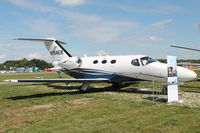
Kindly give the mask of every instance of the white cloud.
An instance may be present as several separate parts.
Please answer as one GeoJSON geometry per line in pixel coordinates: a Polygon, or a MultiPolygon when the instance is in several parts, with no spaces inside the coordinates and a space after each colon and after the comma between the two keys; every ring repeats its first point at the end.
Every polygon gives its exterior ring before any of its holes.
{"type": "MultiPolygon", "coordinates": [[[[165,31],[165,24],[169,23],[173,21],[173,19],[167,19],[150,25],[144,26],[146,25],[141,25],[133,20],[115,20],[111,18],[107,18],[102,16],[88,14],[77,12],[72,11],[74,10],[69,10],[57,8],[54,10],[50,10],[53,8],[46,8],[45,10],[41,8],[41,4],[43,6],[40,1],[36,0],[39,3],[28,0],[10,0],[15,4],[21,7],[31,9],[35,11],[45,11],[48,13],[53,14],[57,16],[64,21],[61,23],[57,23],[54,21],[50,21],[45,18],[40,19],[28,20],[29,21],[24,20],[26,24],[31,28],[34,35],[43,35],[41,36],[60,38],[64,34],[60,34],[63,30],[66,38],[73,37],[77,39],[84,40],[88,41],[88,44],[92,42],[98,44],[98,43],[105,44],[109,44],[114,45],[119,44],[128,45],[126,44],[141,45],[156,45],[161,43],[163,39],[161,38],[159,33],[165,31]],[[62,23],[65,22],[66,26],[64,27],[62,23]],[[38,4],[40,6],[34,6],[38,4]],[[62,28],[58,26],[62,26],[62,28]]],[[[62,5],[71,6],[76,6],[82,4],[84,4],[85,0],[54,0],[62,5]]],[[[35,53],[28,56],[30,58],[42,58],[40,55],[35,53]]],[[[103,49],[97,53],[103,54],[107,54],[103,49]]],[[[21,46],[20,44],[16,46],[21,46]]]]}
{"type": "Polygon", "coordinates": [[[77,23],[73,25],[74,26],[70,28],[74,31],[74,34],[82,38],[88,39],[93,41],[96,42],[105,42],[103,43],[115,41],[120,37],[121,33],[122,34],[129,29],[125,26],[129,25],[127,22],[127,25],[125,23],[121,22],[108,22],[110,21],[104,22],[100,20],[99,22],[96,22],[92,24],[89,22],[87,22],[80,24],[77,23]]]}
{"type": "Polygon", "coordinates": [[[27,49],[38,50],[42,48],[42,45],[32,44],[30,43],[32,42],[25,43],[27,42],[21,42],[19,41],[14,44],[9,44],[11,43],[5,44],[0,44],[0,50],[1,52],[6,51],[23,51],[27,49]]]}
{"type": "Polygon", "coordinates": [[[61,4],[63,6],[75,6],[80,5],[85,3],[85,0],[55,0],[55,2],[57,2],[61,4]]]}
{"type": "Polygon", "coordinates": [[[31,2],[28,0],[9,0],[10,2],[21,7],[28,8],[34,8],[32,7],[31,6],[31,2]]]}
{"type": "Polygon", "coordinates": [[[40,59],[42,56],[37,53],[32,53],[34,54],[30,54],[25,57],[26,58],[31,59],[35,59],[33,58],[37,59],[40,59]]]}
{"type": "Polygon", "coordinates": [[[55,37],[59,35],[59,29],[57,24],[53,22],[47,20],[41,19],[37,20],[33,20],[31,24],[28,22],[25,23],[32,28],[32,30],[38,34],[48,37],[55,37]]]}
{"type": "MultiPolygon", "coordinates": [[[[148,33],[145,31],[144,33],[141,33],[143,29],[138,23],[132,20],[133,21],[121,20],[114,20],[95,15],[86,14],[67,10],[63,10],[57,9],[53,12],[59,15],[65,19],[67,27],[65,31],[66,31],[71,34],[64,35],[67,36],[74,37],[85,40],[100,43],[115,43],[113,42],[119,43],[119,41],[126,40],[128,40],[123,43],[134,42],[138,42],[138,37],[139,36],[135,34],[142,34],[139,38],[143,38],[139,40],[142,41],[158,41],[158,38],[149,37],[151,38],[147,39],[146,37],[148,33]],[[137,32],[140,31],[140,33],[137,32]],[[147,33],[146,35],[145,32],[147,33]]],[[[60,34],[59,24],[44,19],[40,19],[38,20],[33,20],[31,24],[28,22],[26,22],[28,25],[34,32],[34,34],[38,34],[38,33],[43,36],[50,37],[59,37],[59,38],[64,34],[60,34]]],[[[76,5],[82,4],[86,1],[84,0],[53,0],[57,2],[58,2],[62,5],[71,5],[75,6],[76,5]]],[[[17,4],[23,7],[27,7],[32,8],[31,4],[32,4],[30,0],[11,0],[9,1],[20,2],[17,4]],[[23,1],[27,1],[25,2],[23,4],[23,1]]],[[[168,19],[151,25],[148,27],[159,25],[163,25],[172,21],[172,19],[168,19]]],[[[47,11],[51,12],[51,9],[47,11]]]]}
{"type": "Polygon", "coordinates": [[[3,59],[7,56],[4,54],[2,55],[0,55],[0,59],[3,59]]]}
{"type": "Polygon", "coordinates": [[[9,0],[11,3],[23,8],[26,8],[31,9],[35,11],[41,11],[42,12],[51,11],[54,9],[50,7],[45,5],[45,4],[38,3],[42,1],[34,0],[34,2],[30,0],[9,0]]]}
{"type": "Polygon", "coordinates": [[[147,39],[147,40],[155,42],[161,41],[162,39],[155,36],[149,36],[147,39]]]}
{"type": "Polygon", "coordinates": [[[105,50],[101,50],[96,53],[100,56],[108,55],[108,54],[105,50]]]}
{"type": "Polygon", "coordinates": [[[174,20],[170,18],[171,19],[164,20],[150,25],[153,26],[162,26],[173,21],[174,20]]]}
{"type": "MultiPolygon", "coordinates": [[[[162,1],[162,2],[158,0],[153,0],[149,1],[144,1],[146,2],[141,1],[141,4],[139,1],[138,3],[134,1],[130,1],[126,4],[119,3],[115,2],[114,4],[110,5],[109,4],[109,8],[111,6],[113,8],[119,9],[127,12],[139,13],[152,14],[168,14],[176,12],[183,12],[184,10],[185,9],[180,6],[179,6],[172,4],[165,2],[167,1],[162,1]],[[142,7],[141,5],[142,3],[142,7]]],[[[106,6],[108,5],[103,5],[106,6]]]]}
{"type": "Polygon", "coordinates": [[[97,43],[106,44],[122,44],[149,45],[156,45],[161,43],[163,39],[157,36],[162,35],[159,33],[167,33],[166,29],[164,25],[165,24],[170,22],[174,20],[170,19],[168,19],[157,23],[162,26],[153,26],[151,25],[143,26],[136,22],[132,20],[133,21],[121,20],[115,20],[95,15],[92,15],[74,12],[66,10],[58,12],[58,14],[65,17],[66,21],[70,22],[68,26],[67,24],[67,29],[70,33],[71,37],[73,37],[93,42],[97,43]]]}
{"type": "Polygon", "coordinates": [[[134,46],[140,46],[142,47],[147,45],[149,46],[153,46],[157,45],[161,43],[163,39],[156,36],[148,36],[144,34],[146,33],[138,33],[140,34],[133,33],[135,34],[131,34],[128,36],[123,38],[122,42],[124,42],[124,44],[134,44],[134,46]]]}
{"type": "Polygon", "coordinates": [[[111,20],[95,15],[91,15],[78,13],[74,12],[66,11],[64,12],[60,12],[60,15],[62,15],[68,18],[66,19],[71,21],[71,25],[68,25],[67,28],[71,30],[71,35],[78,37],[82,39],[93,41],[93,42],[108,43],[116,41],[118,41],[123,34],[129,31],[135,27],[138,27],[138,24],[136,22],[132,21],[111,20]]]}

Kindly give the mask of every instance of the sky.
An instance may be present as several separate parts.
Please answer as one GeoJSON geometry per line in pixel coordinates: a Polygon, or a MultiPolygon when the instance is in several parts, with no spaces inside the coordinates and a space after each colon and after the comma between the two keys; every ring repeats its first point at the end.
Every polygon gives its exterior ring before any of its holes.
{"type": "Polygon", "coordinates": [[[54,38],[67,43],[64,47],[71,55],[80,57],[85,55],[89,56],[108,55],[133,55],[137,54],[148,55],[154,58],[165,58],[169,55],[177,56],[178,59],[199,59],[200,53],[198,52],[183,50],[169,47],[172,44],[200,49],[200,34],[198,24],[200,24],[200,0],[122,0],[41,0],[0,0],[0,64],[8,60],[16,60],[24,58],[31,59],[35,58],[45,60],[49,62],[52,61],[43,43],[40,43],[24,41],[17,41],[12,38],[54,38]]]}

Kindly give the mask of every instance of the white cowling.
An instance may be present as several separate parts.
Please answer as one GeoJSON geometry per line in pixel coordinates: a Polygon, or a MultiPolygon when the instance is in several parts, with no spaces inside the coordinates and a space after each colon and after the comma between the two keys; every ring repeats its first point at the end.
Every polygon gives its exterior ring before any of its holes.
{"type": "Polygon", "coordinates": [[[71,70],[72,69],[80,67],[80,66],[82,62],[82,60],[78,57],[72,57],[70,58],[64,59],[59,61],[58,64],[60,66],[65,69],[71,70]]]}

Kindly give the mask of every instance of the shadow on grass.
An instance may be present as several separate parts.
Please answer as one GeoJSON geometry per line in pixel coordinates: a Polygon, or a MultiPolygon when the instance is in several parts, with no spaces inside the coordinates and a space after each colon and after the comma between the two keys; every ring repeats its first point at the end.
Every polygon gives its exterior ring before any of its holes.
{"type": "Polygon", "coordinates": [[[80,89],[80,86],[74,86],[76,85],[70,86],[69,86],[66,84],[65,86],[55,85],[55,83],[45,82],[47,83],[35,83],[21,84],[17,86],[25,86],[23,87],[30,86],[38,86],[45,85],[51,88],[56,89],[65,90],[69,90],[80,89]]]}
{"type": "Polygon", "coordinates": [[[30,95],[24,96],[18,96],[5,98],[5,99],[18,100],[26,99],[31,98],[40,98],[50,96],[65,95],[66,94],[70,95],[75,94],[79,94],[79,91],[75,91],[71,92],[70,93],[68,92],[57,92],[43,93],[30,95]]]}
{"type": "Polygon", "coordinates": [[[192,86],[184,85],[180,87],[191,88],[200,89],[200,86],[192,86]]]}
{"type": "Polygon", "coordinates": [[[79,91],[79,90],[81,87],[82,86],[74,85],[66,86],[68,85],[64,86],[62,86],[50,84],[48,84],[48,87],[55,89],[62,90],[75,90],[75,89],[79,91]]]}
{"type": "Polygon", "coordinates": [[[200,93],[200,91],[185,91],[183,92],[195,93],[200,93]]]}
{"type": "MultiPolygon", "coordinates": [[[[76,86],[78,85],[72,86],[61,86],[47,83],[42,85],[46,85],[54,89],[65,90],[69,90],[65,92],[53,92],[45,93],[35,94],[23,96],[8,97],[4,99],[19,100],[31,98],[39,98],[51,96],[66,95],[73,95],[86,94],[90,93],[107,92],[113,92],[124,93],[128,93],[145,94],[152,94],[153,92],[154,91],[149,91],[147,90],[143,91],[136,88],[120,89],[116,89],[111,86],[105,87],[96,88],[94,87],[89,87],[86,92],[82,92],[79,90],[81,86],[76,86]]],[[[128,86],[132,83],[127,83],[123,85],[123,88],[128,86]]],[[[35,85],[37,85],[36,84],[32,84],[35,85]]],[[[37,84],[39,85],[40,85],[42,84],[37,84]]],[[[29,85],[31,85],[30,83],[29,85]]]]}
{"type": "MultiPolygon", "coordinates": [[[[46,85],[53,84],[51,83],[27,83],[25,84],[20,84],[17,86],[35,86],[46,85]]],[[[15,86],[17,85],[12,85],[15,86]]]]}
{"type": "Polygon", "coordinates": [[[166,103],[167,101],[168,100],[164,98],[154,97],[145,97],[147,98],[142,98],[148,100],[153,101],[154,98],[155,102],[166,103]]]}

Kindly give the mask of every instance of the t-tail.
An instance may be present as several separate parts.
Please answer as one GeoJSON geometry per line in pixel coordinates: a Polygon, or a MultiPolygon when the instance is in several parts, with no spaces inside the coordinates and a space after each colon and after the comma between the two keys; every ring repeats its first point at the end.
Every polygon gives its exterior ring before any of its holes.
{"type": "Polygon", "coordinates": [[[44,42],[45,45],[52,58],[52,63],[54,66],[58,66],[57,65],[63,68],[67,69],[71,69],[76,68],[80,66],[81,61],[80,59],[76,57],[72,57],[72,55],[65,50],[61,45],[62,44],[66,44],[65,42],[59,41],[53,38],[37,39],[20,38],[17,38],[13,40],[22,40],[29,41],[40,42],[44,42]]]}
{"type": "Polygon", "coordinates": [[[24,40],[29,41],[40,42],[44,42],[45,45],[52,58],[52,60],[53,62],[63,60],[61,59],[65,59],[73,56],[70,55],[72,54],[70,54],[60,45],[62,44],[66,44],[65,42],[59,41],[53,38],[37,39],[20,38],[19,38],[17,38],[13,40],[24,40]]]}

